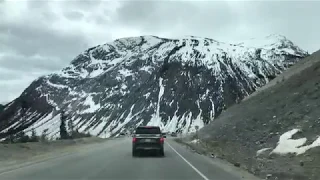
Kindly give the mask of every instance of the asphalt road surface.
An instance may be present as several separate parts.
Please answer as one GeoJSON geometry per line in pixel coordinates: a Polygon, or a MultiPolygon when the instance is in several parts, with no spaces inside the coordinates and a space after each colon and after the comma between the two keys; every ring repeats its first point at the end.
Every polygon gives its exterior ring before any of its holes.
{"type": "Polygon", "coordinates": [[[89,149],[85,149],[63,156],[4,172],[0,172],[0,179],[3,180],[76,180],[154,180],[228,180],[251,179],[245,177],[240,173],[233,173],[231,168],[227,168],[216,164],[211,158],[194,153],[183,146],[168,138],[165,142],[165,156],[161,157],[153,156],[153,154],[146,154],[139,157],[132,157],[131,150],[131,138],[121,138],[94,145],[89,149]]]}

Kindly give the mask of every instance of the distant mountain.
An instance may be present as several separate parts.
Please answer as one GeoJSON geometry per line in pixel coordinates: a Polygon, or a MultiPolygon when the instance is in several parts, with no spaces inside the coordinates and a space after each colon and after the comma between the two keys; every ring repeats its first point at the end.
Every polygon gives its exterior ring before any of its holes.
{"type": "Polygon", "coordinates": [[[46,128],[52,137],[58,137],[60,110],[66,110],[78,130],[103,137],[108,137],[133,128],[139,125],[160,125],[164,131],[175,131],[185,133],[195,130],[195,126],[202,127],[220,114],[223,110],[244,98],[294,64],[308,54],[283,36],[272,35],[267,37],[237,44],[224,43],[211,39],[191,36],[178,39],[171,39],[152,36],[144,36],[118,39],[109,43],[90,48],[79,55],[69,65],[59,72],[38,78],[22,93],[20,97],[10,103],[5,111],[0,114],[0,132],[5,136],[23,129],[28,133],[33,126],[39,133],[46,128]],[[21,101],[27,102],[28,108],[24,118],[20,117],[21,101]],[[254,46],[247,45],[254,41],[261,43],[254,46]]]}

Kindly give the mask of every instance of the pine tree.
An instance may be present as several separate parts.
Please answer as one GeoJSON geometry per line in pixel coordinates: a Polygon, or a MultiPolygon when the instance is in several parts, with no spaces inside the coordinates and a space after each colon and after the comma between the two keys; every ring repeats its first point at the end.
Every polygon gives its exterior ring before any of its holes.
{"type": "Polygon", "coordinates": [[[41,135],[40,140],[41,142],[45,142],[48,141],[47,135],[48,129],[44,129],[41,135]]]}
{"type": "Polygon", "coordinates": [[[25,115],[27,111],[28,107],[28,104],[26,100],[22,99],[21,104],[21,109],[22,123],[25,124],[26,123],[26,119],[25,115]]]}
{"type": "Polygon", "coordinates": [[[17,142],[21,143],[25,143],[29,141],[29,136],[28,136],[23,132],[25,131],[21,131],[18,133],[17,134],[16,139],[17,137],[17,142]]]}
{"type": "Polygon", "coordinates": [[[72,139],[74,134],[74,130],[73,121],[72,120],[69,120],[68,123],[69,134],[72,139]]]}
{"type": "Polygon", "coordinates": [[[30,139],[31,142],[38,142],[39,140],[39,139],[34,128],[32,128],[32,133],[30,139]]]}
{"type": "Polygon", "coordinates": [[[202,116],[204,124],[208,124],[210,122],[210,118],[207,113],[204,113],[202,116]]]}
{"type": "Polygon", "coordinates": [[[60,129],[60,138],[63,139],[67,139],[68,137],[68,133],[66,127],[66,116],[63,110],[61,113],[60,120],[61,120],[60,129]]]}

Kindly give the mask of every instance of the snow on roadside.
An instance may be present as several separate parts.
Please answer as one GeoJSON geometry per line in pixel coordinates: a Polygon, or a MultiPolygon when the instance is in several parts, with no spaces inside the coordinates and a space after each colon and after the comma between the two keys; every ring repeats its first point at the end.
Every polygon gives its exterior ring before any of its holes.
{"type": "Polygon", "coordinates": [[[300,129],[294,129],[287,132],[286,132],[280,136],[279,141],[277,146],[271,153],[279,154],[283,154],[294,153],[297,155],[303,154],[304,153],[308,150],[315,147],[320,146],[320,137],[317,138],[312,144],[303,146],[306,143],[307,139],[308,138],[292,139],[291,139],[293,135],[301,131],[300,129]]]}
{"type": "Polygon", "coordinates": [[[195,144],[200,142],[200,140],[199,139],[195,139],[191,141],[190,142],[190,143],[194,143],[195,144]]]}
{"type": "Polygon", "coordinates": [[[258,150],[256,154],[256,156],[258,156],[265,152],[266,151],[270,150],[271,149],[273,148],[264,148],[259,150],[258,150]]]}

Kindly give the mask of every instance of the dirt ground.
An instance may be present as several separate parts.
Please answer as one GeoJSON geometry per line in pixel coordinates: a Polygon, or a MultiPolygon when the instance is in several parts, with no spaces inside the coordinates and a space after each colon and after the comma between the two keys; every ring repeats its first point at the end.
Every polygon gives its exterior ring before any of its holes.
{"type": "Polygon", "coordinates": [[[34,142],[24,143],[6,144],[0,143],[0,171],[9,167],[25,163],[27,162],[40,161],[48,158],[60,156],[67,153],[76,151],[78,149],[82,149],[89,148],[93,144],[104,142],[109,139],[105,139],[94,137],[90,137],[88,138],[84,138],[69,140],[63,140],[48,142],[34,142]]]}

